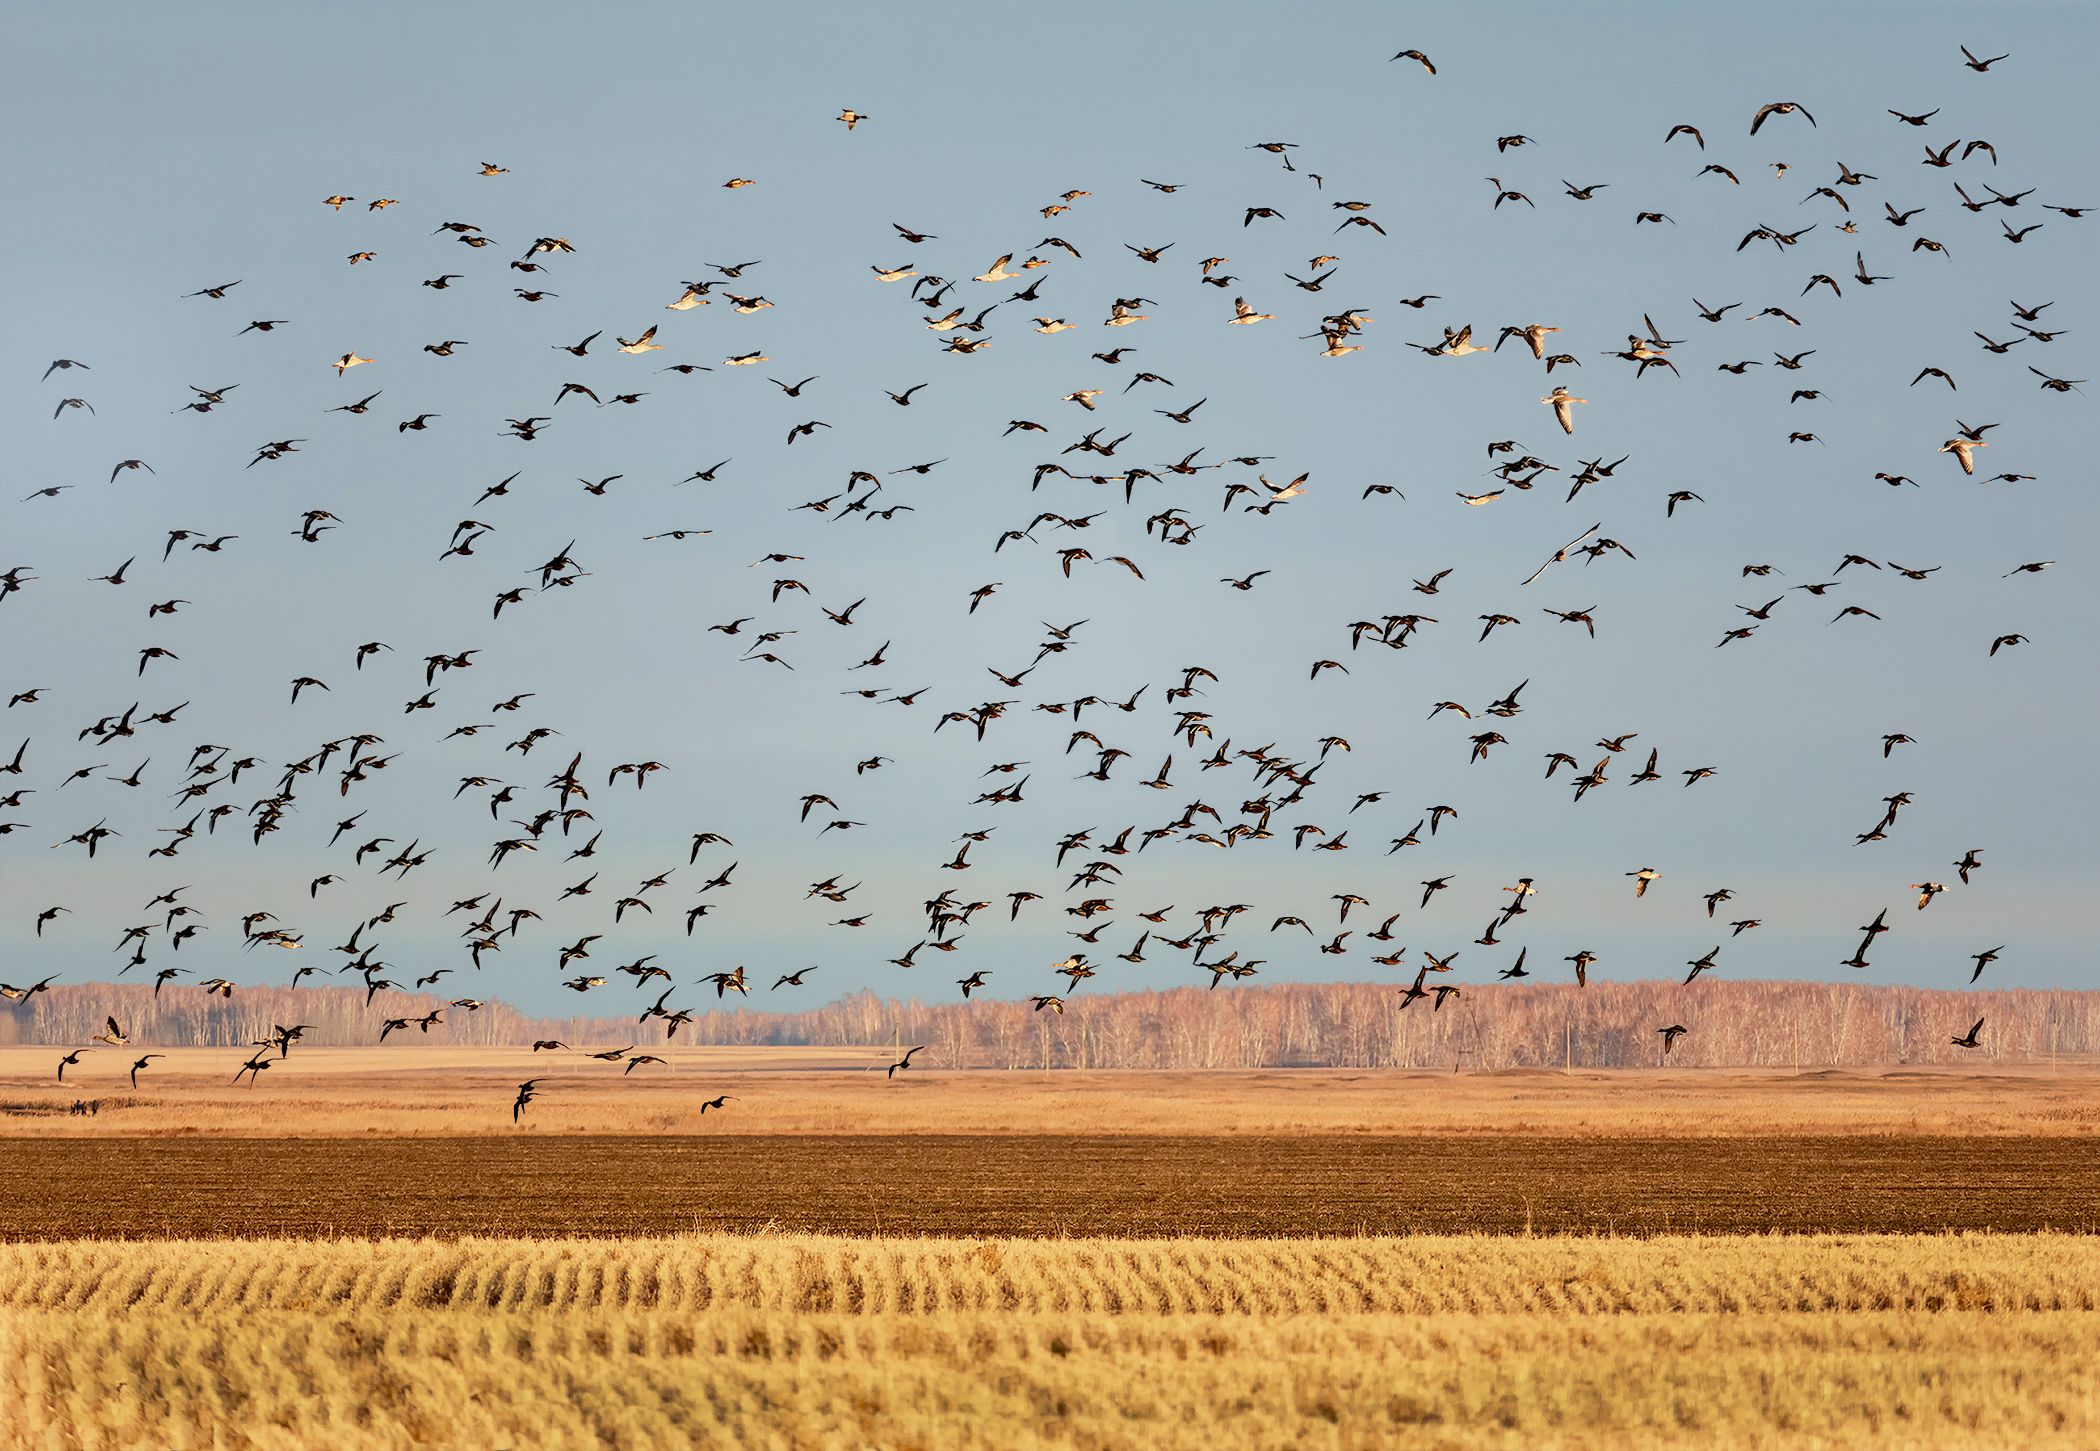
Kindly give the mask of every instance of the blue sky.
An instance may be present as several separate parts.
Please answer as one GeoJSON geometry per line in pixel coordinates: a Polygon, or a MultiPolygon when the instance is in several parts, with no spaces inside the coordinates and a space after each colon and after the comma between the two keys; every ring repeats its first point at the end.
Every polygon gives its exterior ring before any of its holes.
{"type": "MultiPolygon", "coordinates": [[[[0,606],[0,690],[45,693],[0,715],[0,761],[30,738],[21,831],[0,839],[0,944],[8,976],[105,977],[147,897],[187,883],[210,931],[163,963],[264,982],[295,964],[238,949],[240,914],[269,909],[318,949],[391,901],[410,900],[380,954],[409,972],[466,964],[443,906],[485,890],[546,913],[471,986],[536,1009],[569,1008],[555,949],[601,931],[595,971],[655,951],[683,980],[748,961],[755,977],[820,963],[807,1003],[859,986],[938,997],[976,967],[1006,996],[1056,987],[1046,965],[1073,950],[1058,835],[1162,824],[1199,797],[1226,814],[1261,791],[1246,769],[1196,771],[1219,740],[1310,761],[1326,734],[1350,739],[1270,839],[1224,851],[1173,840],[1126,858],[1094,988],[1205,980],[1169,949],[1120,965],[1144,909],[1254,902],[1229,940],[1277,980],[1411,976],[1262,927],[1284,912],[1332,929],[1332,892],[1366,895],[1410,951],[1462,949],[1473,979],[1530,945],[1534,969],[1587,946],[1612,976],[1669,976],[1718,939],[1698,897],[1724,885],[1762,926],[1723,948],[1730,976],[1833,978],[1876,909],[1892,909],[1872,978],[1952,986],[1973,951],[2008,943],[1997,983],[2081,985],[2089,941],[2091,756],[2090,397],[2043,392],[2026,368],[2089,377],[2093,226],[2040,208],[2100,202],[2073,60],[2100,36],[2079,7],[1613,7],[1409,15],[1347,4],[1289,18],[1237,7],[1075,5],[1026,19],[938,5],[907,20],[859,7],[207,7],[17,10],[5,21],[0,106],[20,144],[0,164],[13,208],[0,560],[36,578],[0,606]],[[155,861],[191,747],[208,741],[267,762],[224,798],[245,806],[318,742],[365,729],[400,758],[345,803],[317,779],[260,849],[230,821],[155,861]],[[483,865],[498,833],[469,773],[516,783],[523,817],[576,749],[604,838],[595,859],[483,865]],[[1247,454],[1311,489],[1265,517],[1219,506],[1243,466],[1122,490],[1030,474],[1095,425],[1132,438],[1105,468],[1247,454]],[[869,272],[904,262],[958,281],[947,306],[997,303],[982,354],[946,355],[907,290],[869,272]],[[1526,351],[1433,359],[1405,344],[1536,321],[1582,363],[1547,378],[1526,351]],[[1082,723],[1131,754],[1103,785],[1040,703],[1145,686],[1139,713],[1090,710],[1082,723]],[[891,968],[941,889],[996,902],[936,970],[891,968]],[[435,850],[401,889],[323,848],[336,819],[363,807],[360,831],[435,850]],[[1611,782],[1577,805],[1541,758],[1632,730],[1611,782]],[[490,601],[571,540],[589,577],[489,618],[490,601]],[[1500,438],[1563,470],[1476,510],[1500,438]],[[178,724],[105,745],[76,733],[131,704],[191,703],[178,724]],[[1437,617],[1405,651],[1349,650],[1349,621],[1412,611],[1437,617]],[[968,279],[1005,253],[1047,256],[1039,307],[968,279]],[[1161,697],[1198,663],[1215,739],[1190,750],[1161,697]],[[1675,346],[1678,378],[1605,357],[1648,315],[1675,346]],[[876,472],[888,523],[794,510],[876,472]],[[1300,336],[1345,307],[1371,314],[1359,354],[1328,360],[1300,336]],[[1525,574],[1593,521],[1636,554],[1525,574]],[[1540,893],[1498,949],[1469,945],[1519,875],[1540,893]],[[1936,450],[1959,419],[1997,423],[1973,481],[1936,450]],[[691,940],[678,929],[695,887],[733,859],[738,883],[691,940]],[[1028,760],[1025,805],[973,805],[992,762],[1028,760]],[[941,711],[1012,698],[982,745],[933,726],[941,711]],[[1514,720],[1425,719],[1439,699],[1484,705],[1528,679],[1514,720]],[[1991,356],[1971,334],[2016,338],[2008,298],[2065,335],[1991,356]],[[653,917],[610,926],[613,899],[672,865],[653,917]],[[667,312],[685,280],[756,260],[707,307],[667,312]],[[412,717],[424,655],[481,651],[412,717]],[[1919,914],[1904,884],[1945,880],[1972,846],[1987,867],[1919,914]],[[1071,649],[1010,690],[1050,623],[1084,620],[1071,649]],[[818,790],[867,827],[819,836],[797,799],[818,790]],[[1426,846],[1383,855],[1433,802],[1461,812],[1426,846]],[[503,266],[543,234],[576,243],[532,279],[503,266]],[[1537,400],[1561,380],[1587,400],[1568,439],[1537,400]],[[565,381],[649,395],[632,408],[553,400],[565,381]],[[738,660],[749,631],[775,628],[793,672],[738,660]],[[123,835],[93,861],[57,841],[105,816],[123,835]],[[1143,528],[1170,503],[1205,527],[1180,549],[1143,528]],[[1041,510],[1099,519],[991,551],[1041,510]],[[2036,191],[2016,208],[1961,209],[1955,185],[2036,191]],[[1625,457],[1617,475],[1564,502],[1577,459],[1625,457]],[[1744,607],[1785,595],[1756,637],[1715,650],[1744,607]],[[1350,832],[1348,853],[1290,849],[1299,821],[1350,832]],[[1983,138],[1998,155],[1923,167],[1924,146],[1983,138]],[[239,537],[218,554],[160,549],[174,528],[239,537]],[[928,694],[910,709],[840,695],[861,681],[928,694]],[[467,518],[496,526],[468,560],[437,558],[467,518]],[[1853,843],[1902,790],[1915,795],[1885,843],[1853,843]],[[1137,560],[1143,581],[1103,562],[1058,572],[1064,546],[1137,560]],[[1940,571],[1921,582],[1836,562],[1851,553],[1940,571]],[[639,793],[605,771],[644,758],[671,766],[639,793]],[[967,872],[940,871],[962,831],[990,827],[967,872]],[[837,910],[803,890],[832,875],[866,884],[837,910]],[[195,387],[240,386],[208,416],[177,411],[195,387]],[[506,416],[553,415],[533,444],[498,437],[506,416]],[[628,358],[610,345],[656,323],[663,352],[628,358]],[[1466,736],[1493,725],[1511,742],[1469,766],[1466,736]],[[308,508],[341,516],[317,544],[292,537],[308,508]],[[1147,321],[1105,330],[1111,299],[1136,296],[1147,321]],[[1321,293],[1294,288],[1318,254],[1340,257],[1321,293]],[[1787,98],[1817,117],[1778,116],[1748,135],[1757,107],[1787,98]],[[501,745],[537,725],[562,732],[522,758],[501,745]],[[1595,641],[1543,610],[1595,607],[1595,641]],[[435,229],[453,220],[496,239],[478,251],[435,229]],[[1742,235],[1816,225],[1786,251],[1742,235]],[[1356,199],[1387,229],[1335,231],[1356,199]],[[244,468],[260,443],[285,437],[299,453],[244,468]],[[349,349],[378,360],[338,380],[326,364],[349,349]],[[1236,294],[1276,320],[1227,327],[1236,294]],[[1822,198],[1841,163],[1876,180],[1822,198]],[[1196,262],[1217,254],[1232,286],[1201,286],[1196,262]],[[734,839],[685,864],[694,830],[734,839]],[[1537,203],[1492,208],[1495,176],[1537,203]],[[1652,743],[1663,780],[1628,786],[1652,743]],[[1174,790],[1140,786],[1171,750],[1174,790]],[[1005,892],[1045,896],[1008,926],[1005,892]],[[2011,59],[1974,74],[1956,47],[2011,59]],[[1665,873],[1639,903],[1623,873],[1665,873]],[[867,597],[847,629],[818,613],[867,597]],[[847,676],[886,639],[892,664],[847,676]],[[90,582],[137,554],[124,587],[90,582]],[[594,896],[553,900],[596,867],[594,896]],[[326,410],[380,390],[363,418],[326,410]],[[1091,415],[1060,394],[1106,388],[1091,415]],[[1440,74],[1385,57],[1420,47],[1440,74]],[[776,304],[739,317],[727,291],[776,304]],[[752,615],[738,641],[704,627],[752,615]],[[182,295],[240,278],[224,301],[182,295]],[[554,350],[601,331],[587,359],[554,350]]],[[[624,978],[585,1005],[623,1010],[624,978]]]]}

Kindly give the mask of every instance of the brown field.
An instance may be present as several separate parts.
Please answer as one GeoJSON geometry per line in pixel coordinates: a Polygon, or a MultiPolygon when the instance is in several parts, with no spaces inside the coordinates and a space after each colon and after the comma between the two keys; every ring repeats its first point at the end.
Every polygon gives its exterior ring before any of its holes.
{"type": "Polygon", "coordinates": [[[665,1050],[672,1063],[623,1074],[616,1065],[513,1047],[298,1048],[251,1086],[230,1081],[246,1054],[237,1049],[172,1049],[142,1073],[135,1092],[125,1076],[135,1051],[102,1048],[56,1082],[57,1048],[0,1047],[0,1137],[239,1135],[404,1137],[509,1133],[516,1084],[538,1076],[544,1085],[518,1132],[532,1136],[749,1134],[1516,1135],[1635,1137],[1766,1135],[2089,1136],[2100,1131],[2100,1068],[1780,1070],[1523,1070],[1462,1074],[1414,1070],[948,1071],[920,1066],[887,1079],[890,1048],[692,1048],[665,1050]],[[698,1100],[726,1091],[735,1098],[726,1113],[699,1118],[698,1100]],[[101,1113],[76,1119],[67,1110],[77,1099],[99,1100],[101,1113]]]}
{"type": "Polygon", "coordinates": [[[2088,1141],[2061,1137],[1737,1137],[1609,1138],[1442,1136],[851,1136],[710,1134],[704,1137],[521,1136],[402,1139],[17,1139],[0,1141],[0,1240],[129,1237],[656,1234],[702,1230],[901,1235],[1104,1236],[1244,1236],[1481,1232],[1606,1234],[2100,1230],[2100,1160],[2088,1141]]]}
{"type": "Polygon", "coordinates": [[[2042,1235],[1901,1238],[1016,1241],[689,1237],[631,1241],[385,1241],[23,1245],[0,1252],[0,1448],[503,1448],[1086,1448],[1103,1451],[1425,1448],[2091,1447],[2100,1429],[2100,1240],[2042,1235]]]}
{"type": "Polygon", "coordinates": [[[888,1049],[682,1049],[672,1068],[637,1071],[511,1048],[299,1050],[252,1088],[231,1085],[232,1050],[172,1050],[130,1092],[112,1049],[62,1089],[48,1078],[52,1049],[0,1049],[0,1448],[33,1448],[753,1447],[1029,1448],[1440,1448],[2091,1447],[2100,1430],[2100,1074],[2089,1069],[1515,1072],[879,1072],[888,1049]],[[544,1082],[519,1128],[508,1105],[525,1076],[544,1082]],[[699,1117],[698,1100],[724,1091],[729,1109],[699,1117]],[[102,1101],[92,1118],[66,1114],[75,1097],[102,1101]]]}

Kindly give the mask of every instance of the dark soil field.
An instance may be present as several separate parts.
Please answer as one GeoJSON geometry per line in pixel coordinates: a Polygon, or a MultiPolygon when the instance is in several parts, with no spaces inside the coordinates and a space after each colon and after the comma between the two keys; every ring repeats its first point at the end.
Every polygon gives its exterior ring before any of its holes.
{"type": "Polygon", "coordinates": [[[1435,1232],[1600,1234],[2100,1230],[2100,1152],[2085,1140],[2057,1137],[1478,1138],[1462,1137],[791,1136],[342,1139],[323,1140],[122,1138],[0,1141],[0,1238],[459,1235],[623,1235],[771,1229],[860,1235],[1231,1236],[1435,1232]]]}

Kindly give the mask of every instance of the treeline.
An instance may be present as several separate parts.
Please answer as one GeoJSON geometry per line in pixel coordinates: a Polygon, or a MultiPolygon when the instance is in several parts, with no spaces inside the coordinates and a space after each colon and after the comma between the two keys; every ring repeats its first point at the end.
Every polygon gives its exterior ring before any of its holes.
{"type": "MultiPolygon", "coordinates": [[[[370,1045],[377,1042],[385,1019],[415,1019],[441,1009],[444,1020],[424,1033],[412,1021],[405,1038],[449,1045],[510,1045],[581,1030],[597,1038],[611,1033],[617,1024],[593,1018],[534,1021],[504,1003],[490,1001],[476,1011],[451,1007],[439,996],[382,991],[369,1002],[362,988],[243,987],[227,998],[200,993],[194,988],[165,988],[157,996],[147,983],[57,985],[22,1002],[0,1002],[0,1043],[85,1044],[113,1017],[133,1043],[149,1047],[239,1047],[262,1041],[276,1026],[309,1025],[300,1042],[309,1045],[370,1045]]],[[[388,1038],[389,1046],[406,1041],[399,1031],[388,1038]]]]}
{"type": "MultiPolygon", "coordinates": [[[[1196,1069],[1303,1067],[1418,1068],[1627,1067],[1661,1062],[1661,1027],[1685,1026],[1668,1061],[1690,1067],[1846,1067],[1967,1062],[2032,1063],[2100,1054],[2100,992],[2020,989],[1968,992],[1846,983],[1709,981],[1690,988],[1659,981],[1592,985],[1467,985],[1438,1012],[1427,999],[1406,1007],[1390,985],[1336,983],[1074,995],[1061,1013],[997,999],[935,1004],[858,993],[810,1010],[784,1013],[732,1008],[703,1014],[681,1028],[674,1042],[707,1046],[929,1044],[927,1063],[944,1067],[1196,1069]],[[1976,1050],[1950,1043],[1983,1018],[1976,1050]]],[[[373,1045],[385,1020],[442,1011],[442,1022],[393,1032],[387,1045],[409,1052],[422,1045],[521,1045],[547,1038],[581,1046],[663,1042],[663,1025],[630,1017],[530,1018],[497,1001],[471,1011],[439,998],[341,988],[243,988],[227,999],[126,984],[57,986],[24,1002],[0,1004],[0,1042],[83,1045],[113,1016],[138,1046],[241,1046],[265,1039],[276,1025],[308,1024],[307,1045],[373,1045]]]]}
{"type": "Polygon", "coordinates": [[[805,1013],[719,1013],[693,1023],[694,1042],[733,1044],[927,1043],[932,1061],[948,1067],[1199,1068],[1354,1067],[1442,1068],[1629,1067],[1660,1062],[1662,1026],[1685,1026],[1669,1060],[1686,1066],[1841,1067],[1970,1061],[2031,1062],[2100,1053],[2100,992],[2022,989],[1974,993],[1840,983],[1717,982],[1691,989],[1661,981],[1608,984],[1467,986],[1439,1012],[1425,999],[1407,1008],[1391,986],[1353,983],[1295,984],[1207,991],[1199,988],[1072,997],[1062,1014],[1008,1001],[929,1005],[859,994],[805,1013]],[[1986,1020],[1975,1051],[1952,1045],[1979,1016],[1986,1020]]]}

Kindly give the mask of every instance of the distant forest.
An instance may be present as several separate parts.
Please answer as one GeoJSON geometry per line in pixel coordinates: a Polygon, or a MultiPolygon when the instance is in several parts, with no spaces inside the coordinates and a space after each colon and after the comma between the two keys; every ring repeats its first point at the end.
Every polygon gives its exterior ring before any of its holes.
{"type": "MultiPolygon", "coordinates": [[[[926,1067],[1204,1069],[1305,1067],[1406,1068],[1628,1067],[1661,1062],[1661,1027],[1684,1026],[1668,1062],[1689,1067],[1859,1067],[1902,1064],[2035,1063],[2100,1055],[2100,992],[2022,989],[1968,992],[1845,983],[1706,981],[1693,987],[1652,981],[1590,985],[1466,985],[1437,1011],[1428,998],[1406,1006],[1392,985],[1334,983],[1074,995],[1060,1012],[997,999],[931,1004],[859,993],[801,1012],[756,1011],[739,1005],[699,1016],[679,1028],[673,1043],[711,1045],[929,1044],[926,1067]],[[1983,1018],[1975,1050],[1951,1044],[1983,1018]]],[[[549,1037],[574,1045],[658,1044],[664,1024],[631,1016],[530,1018],[497,1001],[469,1011],[433,996],[384,992],[368,1005],[361,990],[341,988],[241,988],[230,999],[132,984],[58,985],[23,1002],[0,1002],[0,1042],[84,1046],[112,1014],[138,1046],[242,1046],[263,1040],[275,1024],[310,1024],[307,1045],[374,1045],[384,1021],[442,1012],[441,1022],[394,1031],[387,1046],[411,1054],[424,1045],[521,1045],[549,1037]]]]}

